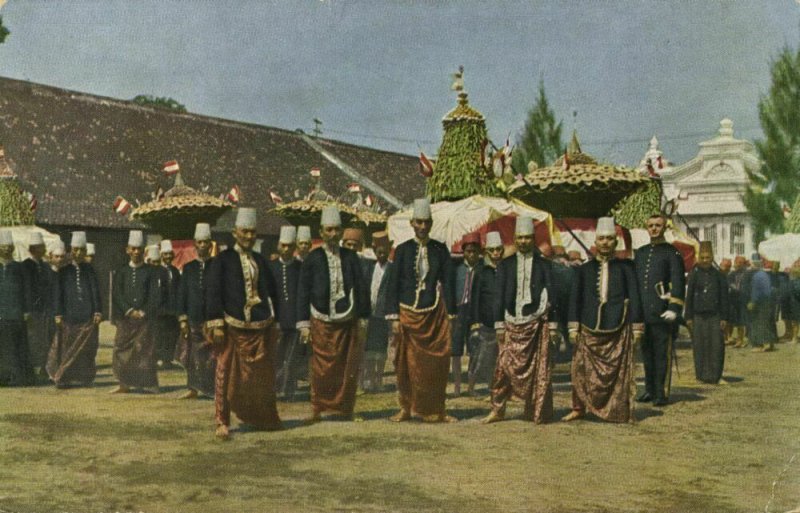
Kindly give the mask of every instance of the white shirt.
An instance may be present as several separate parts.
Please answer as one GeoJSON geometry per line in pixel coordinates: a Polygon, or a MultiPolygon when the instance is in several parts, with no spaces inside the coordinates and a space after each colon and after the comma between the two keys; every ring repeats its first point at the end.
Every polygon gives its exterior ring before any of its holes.
{"type": "Polygon", "coordinates": [[[521,318],[523,307],[531,303],[532,301],[530,289],[531,285],[533,257],[533,253],[523,254],[517,252],[517,272],[516,309],[516,317],[521,318]]]}
{"type": "Polygon", "coordinates": [[[387,262],[382,265],[377,261],[372,277],[371,286],[371,296],[370,294],[371,302],[371,306],[374,307],[377,302],[377,300],[381,282],[386,269],[387,262]]]}

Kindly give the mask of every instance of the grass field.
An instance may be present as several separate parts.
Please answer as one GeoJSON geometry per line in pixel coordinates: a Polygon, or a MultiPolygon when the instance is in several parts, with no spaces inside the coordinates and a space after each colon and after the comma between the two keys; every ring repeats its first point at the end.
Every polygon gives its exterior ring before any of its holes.
{"type": "MultiPolygon", "coordinates": [[[[213,400],[178,401],[185,378],[182,370],[160,372],[163,394],[111,396],[110,341],[113,328],[103,325],[99,376],[95,388],[58,390],[51,386],[0,390],[0,512],[309,512],[322,511],[353,512],[411,511],[432,512],[785,512],[800,507],[800,388],[798,381],[800,346],[780,344],[774,353],[755,354],[745,350],[728,350],[725,375],[734,383],[727,386],[695,386],[689,350],[679,349],[680,377],[673,389],[674,404],[662,409],[639,407],[636,425],[613,425],[589,420],[538,426],[513,418],[522,411],[520,402],[509,405],[511,420],[487,426],[478,421],[489,409],[484,397],[449,399],[448,411],[462,421],[455,424],[390,423],[385,419],[397,409],[394,392],[359,396],[356,408],[365,422],[325,422],[305,428],[299,421],[310,412],[307,402],[278,403],[287,430],[275,433],[233,431],[231,442],[217,442],[213,436],[213,400]]],[[[570,395],[566,364],[554,369],[556,416],[568,412],[570,395]]]]}

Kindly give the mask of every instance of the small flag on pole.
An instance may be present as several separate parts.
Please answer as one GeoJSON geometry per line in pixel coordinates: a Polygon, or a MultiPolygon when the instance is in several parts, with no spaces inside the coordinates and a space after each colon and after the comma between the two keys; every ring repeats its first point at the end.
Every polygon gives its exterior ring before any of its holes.
{"type": "Polygon", "coordinates": [[[432,163],[423,152],[420,152],[419,162],[419,170],[422,175],[427,178],[432,176],[434,167],[432,163]]]}
{"type": "Polygon", "coordinates": [[[227,195],[226,197],[230,202],[234,203],[238,203],[240,199],[240,190],[238,186],[239,185],[234,185],[230,190],[227,195]]]}
{"type": "Polygon", "coordinates": [[[312,167],[310,171],[311,176],[315,178],[319,178],[321,175],[321,169],[318,167],[312,167]]]}
{"type": "Polygon", "coordinates": [[[270,197],[273,202],[273,203],[278,204],[282,203],[282,198],[277,194],[272,191],[269,192],[270,196],[270,197]]]}
{"type": "Polygon", "coordinates": [[[131,207],[130,203],[120,196],[117,196],[113,204],[113,207],[116,212],[121,215],[126,215],[129,211],[131,207]]]}
{"type": "Polygon", "coordinates": [[[178,162],[174,160],[172,160],[165,163],[163,167],[163,173],[167,176],[171,176],[177,174],[180,170],[178,162]]]}
{"type": "Polygon", "coordinates": [[[356,193],[361,191],[361,186],[357,183],[352,183],[347,186],[348,191],[356,193]]]}

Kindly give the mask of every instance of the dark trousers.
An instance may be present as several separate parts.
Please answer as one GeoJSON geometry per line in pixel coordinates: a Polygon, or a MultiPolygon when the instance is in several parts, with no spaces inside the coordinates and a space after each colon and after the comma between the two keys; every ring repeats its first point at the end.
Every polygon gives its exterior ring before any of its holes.
{"type": "Polygon", "coordinates": [[[674,327],[672,323],[646,323],[642,346],[642,352],[645,374],[646,391],[654,400],[665,399],[669,397],[671,381],[671,366],[673,337],[674,327]]]}
{"type": "Polygon", "coordinates": [[[306,350],[306,346],[299,341],[299,331],[291,328],[285,331],[281,331],[276,359],[276,392],[285,398],[291,399],[295,392],[297,387],[297,381],[301,376],[303,371],[303,367],[307,365],[306,350]]]}
{"type": "Polygon", "coordinates": [[[156,341],[157,339],[156,351],[157,359],[168,365],[176,358],[176,346],[180,336],[180,326],[177,317],[173,315],[159,315],[156,320],[156,341]]]}

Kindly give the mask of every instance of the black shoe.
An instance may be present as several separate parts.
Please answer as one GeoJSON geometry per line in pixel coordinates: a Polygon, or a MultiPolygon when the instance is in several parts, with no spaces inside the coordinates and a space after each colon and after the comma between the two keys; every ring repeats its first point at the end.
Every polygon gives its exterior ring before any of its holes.
{"type": "Polygon", "coordinates": [[[650,402],[653,400],[650,394],[646,392],[636,398],[637,403],[638,402],[650,402]]]}
{"type": "Polygon", "coordinates": [[[653,403],[653,405],[659,407],[668,405],[669,403],[668,399],[664,398],[657,398],[653,403]]]}

